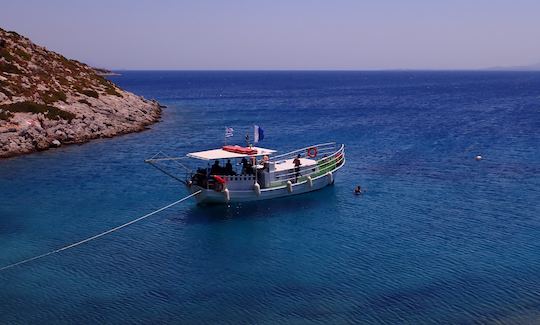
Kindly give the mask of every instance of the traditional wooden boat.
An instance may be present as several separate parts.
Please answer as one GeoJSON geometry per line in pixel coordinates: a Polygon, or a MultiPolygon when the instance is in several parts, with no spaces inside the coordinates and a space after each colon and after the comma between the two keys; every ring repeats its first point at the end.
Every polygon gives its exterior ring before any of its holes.
{"type": "Polygon", "coordinates": [[[345,149],[343,144],[339,145],[333,142],[309,146],[276,156],[276,150],[252,146],[247,147],[233,146],[225,146],[221,148],[189,153],[184,157],[164,157],[161,153],[145,161],[171,177],[185,184],[192,193],[201,191],[196,197],[198,203],[227,203],[263,200],[289,196],[318,190],[334,183],[336,173],[345,163],[345,149]],[[169,162],[182,167],[183,171],[182,175],[168,171],[162,164],[169,162]],[[188,167],[187,159],[194,161],[203,162],[203,166],[192,168],[188,167]]]}

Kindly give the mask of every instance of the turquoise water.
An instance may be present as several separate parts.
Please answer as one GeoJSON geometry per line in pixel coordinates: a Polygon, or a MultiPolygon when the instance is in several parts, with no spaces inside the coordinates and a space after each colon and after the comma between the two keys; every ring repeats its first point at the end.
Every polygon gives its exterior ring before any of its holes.
{"type": "Polygon", "coordinates": [[[128,221],[187,195],[186,189],[142,161],[160,150],[172,155],[222,145],[225,126],[234,127],[239,144],[253,123],[266,129],[263,145],[283,151],[330,140],[346,144],[347,164],[336,177],[335,185],[311,194],[253,204],[200,207],[189,201],[99,240],[0,273],[0,323],[103,323],[107,322],[248,323],[404,323],[539,322],[540,311],[540,73],[482,72],[126,72],[112,79],[124,88],[166,104],[162,122],[143,132],[0,161],[0,267],[71,243],[128,221]],[[368,190],[364,197],[353,196],[352,191],[357,183],[368,190]],[[481,153],[482,162],[473,158],[481,153]]]}

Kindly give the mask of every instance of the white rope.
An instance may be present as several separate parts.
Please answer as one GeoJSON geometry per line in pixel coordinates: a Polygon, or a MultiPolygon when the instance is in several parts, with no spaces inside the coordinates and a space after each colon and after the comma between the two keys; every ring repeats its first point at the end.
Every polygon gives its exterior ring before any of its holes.
{"type": "Polygon", "coordinates": [[[200,190],[196,192],[170,204],[152,212],[133,220],[121,225],[80,241],[63,247],[25,260],[12,264],[0,268],[0,272],[1,271],[23,264],[60,252],[77,246],[101,237],[121,229],[144,219],[162,211],[182,202],[202,192],[200,190]]]}

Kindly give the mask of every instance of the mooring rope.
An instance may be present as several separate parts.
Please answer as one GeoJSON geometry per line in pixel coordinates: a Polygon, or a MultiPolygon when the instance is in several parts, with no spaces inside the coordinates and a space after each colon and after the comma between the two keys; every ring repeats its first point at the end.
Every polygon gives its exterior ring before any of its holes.
{"type": "Polygon", "coordinates": [[[0,272],[1,271],[23,264],[60,252],[77,246],[82,244],[96,239],[121,229],[144,219],[162,211],[182,202],[194,196],[195,196],[202,192],[200,190],[161,208],[138,218],[116,227],[101,233],[77,242],[49,252],[8,265],[0,268],[0,272]]]}

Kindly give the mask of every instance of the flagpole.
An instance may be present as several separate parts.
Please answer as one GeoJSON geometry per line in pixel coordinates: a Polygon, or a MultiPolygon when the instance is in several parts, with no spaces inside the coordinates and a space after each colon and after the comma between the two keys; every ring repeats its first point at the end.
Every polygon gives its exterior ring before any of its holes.
{"type": "Polygon", "coordinates": [[[233,135],[234,129],[231,127],[226,127],[224,138],[224,145],[227,145],[227,138],[232,137],[233,135]]]}

